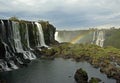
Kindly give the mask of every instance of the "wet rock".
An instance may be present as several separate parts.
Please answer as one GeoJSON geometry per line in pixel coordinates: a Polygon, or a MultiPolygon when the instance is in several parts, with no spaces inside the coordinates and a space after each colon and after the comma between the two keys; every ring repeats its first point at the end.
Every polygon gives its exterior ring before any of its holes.
{"type": "Polygon", "coordinates": [[[5,47],[3,43],[2,43],[0,39],[0,58],[3,59],[5,58],[5,54],[6,50],[5,52],[5,47]]]}
{"type": "Polygon", "coordinates": [[[81,68],[77,70],[74,76],[74,80],[75,79],[77,83],[89,83],[87,82],[88,80],[88,76],[86,72],[87,71],[85,71],[81,68]]]}
{"type": "Polygon", "coordinates": [[[89,82],[90,83],[97,83],[101,82],[101,79],[94,77],[92,77],[89,82]]]}

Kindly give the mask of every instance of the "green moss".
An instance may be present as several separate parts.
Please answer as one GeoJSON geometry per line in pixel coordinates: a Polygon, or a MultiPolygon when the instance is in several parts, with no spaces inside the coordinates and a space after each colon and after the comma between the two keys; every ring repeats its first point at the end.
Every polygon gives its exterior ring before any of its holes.
{"type": "Polygon", "coordinates": [[[9,20],[15,21],[19,21],[18,17],[14,16],[12,17],[10,17],[9,20]]]}
{"type": "Polygon", "coordinates": [[[120,38],[120,29],[108,29],[110,30],[106,30],[105,33],[106,34],[105,37],[106,35],[105,39],[104,46],[112,46],[118,48],[120,48],[120,41],[119,43],[120,39],[119,36],[120,38]]]}
{"type": "Polygon", "coordinates": [[[97,79],[92,77],[89,82],[90,83],[99,83],[97,79]]]}

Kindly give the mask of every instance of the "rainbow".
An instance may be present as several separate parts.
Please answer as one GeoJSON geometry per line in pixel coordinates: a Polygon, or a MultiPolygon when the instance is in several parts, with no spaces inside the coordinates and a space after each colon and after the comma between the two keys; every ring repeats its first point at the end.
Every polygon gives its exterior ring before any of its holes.
{"type": "Polygon", "coordinates": [[[73,38],[70,42],[70,43],[75,44],[76,43],[85,37],[91,34],[93,32],[91,31],[87,32],[86,32],[82,34],[80,34],[73,38]]]}

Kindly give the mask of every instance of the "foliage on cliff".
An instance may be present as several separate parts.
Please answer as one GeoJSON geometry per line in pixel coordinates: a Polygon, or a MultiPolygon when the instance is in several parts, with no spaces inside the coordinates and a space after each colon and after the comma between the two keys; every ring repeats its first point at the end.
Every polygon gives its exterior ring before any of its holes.
{"type": "Polygon", "coordinates": [[[39,21],[39,22],[41,25],[43,29],[44,36],[45,40],[45,42],[47,45],[54,44],[57,42],[54,40],[54,36],[56,29],[53,25],[48,22],[50,21],[39,21]]]}
{"type": "Polygon", "coordinates": [[[120,37],[119,39],[120,35],[120,29],[110,29],[105,31],[106,33],[105,39],[104,46],[113,46],[117,48],[120,48],[120,37]]]}

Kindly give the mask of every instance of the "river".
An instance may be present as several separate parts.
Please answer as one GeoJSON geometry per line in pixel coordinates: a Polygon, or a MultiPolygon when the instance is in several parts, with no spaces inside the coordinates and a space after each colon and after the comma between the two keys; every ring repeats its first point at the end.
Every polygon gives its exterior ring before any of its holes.
{"type": "Polygon", "coordinates": [[[79,68],[83,68],[88,73],[89,79],[92,77],[97,77],[101,79],[103,81],[100,83],[104,82],[105,83],[115,83],[117,82],[113,79],[108,79],[106,75],[99,72],[99,69],[96,69],[92,67],[89,63],[85,62],[76,62],[70,59],[64,60],[66,59],[59,58],[54,59],[56,60],[44,60],[38,59],[34,61],[31,62],[28,67],[20,68],[21,69],[5,72],[0,73],[0,77],[1,79],[5,79],[7,82],[8,83],[76,83],[74,79],[74,75],[77,69],[79,68]]]}

